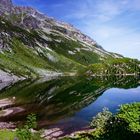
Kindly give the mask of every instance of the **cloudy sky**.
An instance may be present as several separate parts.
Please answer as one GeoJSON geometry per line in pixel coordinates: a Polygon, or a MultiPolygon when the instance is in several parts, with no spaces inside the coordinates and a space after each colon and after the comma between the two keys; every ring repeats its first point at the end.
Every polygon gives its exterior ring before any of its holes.
{"type": "Polygon", "coordinates": [[[138,58],[140,61],[140,0],[13,0],[14,4],[19,5],[26,5],[34,7],[40,11],[47,14],[49,16],[54,17],[59,20],[67,22],[72,24],[83,32],[91,37],[98,42],[98,44],[102,45],[106,50],[119,53],[129,57],[138,58]]]}

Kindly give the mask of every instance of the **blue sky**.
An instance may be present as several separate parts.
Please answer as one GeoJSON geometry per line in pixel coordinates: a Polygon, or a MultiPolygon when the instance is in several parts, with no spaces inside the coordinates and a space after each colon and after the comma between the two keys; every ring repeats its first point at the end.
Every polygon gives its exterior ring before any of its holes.
{"type": "Polygon", "coordinates": [[[13,0],[14,4],[19,5],[26,5],[31,6],[35,8],[49,16],[54,17],[59,20],[61,20],[69,23],[74,25],[76,27],[95,40],[107,50],[110,51],[119,53],[125,56],[130,57],[136,58],[140,60],[140,0],[13,0]]]}

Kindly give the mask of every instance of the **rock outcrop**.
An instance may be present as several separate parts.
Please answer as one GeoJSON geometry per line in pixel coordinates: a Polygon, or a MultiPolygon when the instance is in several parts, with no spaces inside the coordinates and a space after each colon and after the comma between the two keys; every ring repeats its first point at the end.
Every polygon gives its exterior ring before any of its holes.
{"type": "Polygon", "coordinates": [[[13,9],[13,5],[11,0],[0,0],[0,15],[5,14],[11,14],[11,13],[13,9]]]}

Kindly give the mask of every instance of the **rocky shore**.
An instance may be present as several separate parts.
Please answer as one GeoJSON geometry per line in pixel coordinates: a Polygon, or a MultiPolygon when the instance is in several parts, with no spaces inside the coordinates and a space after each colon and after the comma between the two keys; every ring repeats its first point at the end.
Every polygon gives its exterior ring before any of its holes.
{"type": "Polygon", "coordinates": [[[10,73],[8,73],[2,70],[0,70],[0,85],[1,87],[1,83],[8,82],[14,81],[12,82],[20,80],[24,80],[24,78],[23,77],[19,77],[14,75],[10,73]]]}

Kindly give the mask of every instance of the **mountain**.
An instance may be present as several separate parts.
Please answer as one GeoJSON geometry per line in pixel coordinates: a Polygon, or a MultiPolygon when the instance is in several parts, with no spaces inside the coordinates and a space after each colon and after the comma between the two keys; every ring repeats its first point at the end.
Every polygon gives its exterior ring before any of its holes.
{"type": "Polygon", "coordinates": [[[12,76],[29,78],[34,77],[38,77],[51,75],[70,74],[74,74],[78,72],[85,71],[91,65],[98,63],[102,63],[113,59],[119,59],[117,58],[123,59],[123,56],[115,53],[108,52],[101,47],[98,43],[91,38],[69,24],[55,20],[55,19],[47,16],[30,7],[26,7],[14,6],[11,0],[0,0],[0,70],[0,78],[3,74],[7,78],[12,76]]]}

